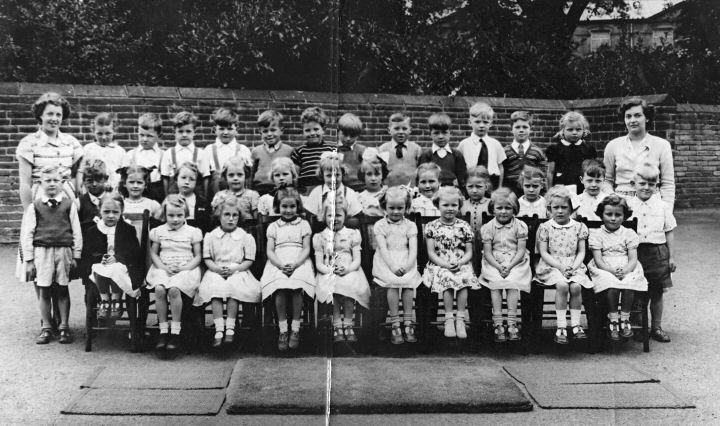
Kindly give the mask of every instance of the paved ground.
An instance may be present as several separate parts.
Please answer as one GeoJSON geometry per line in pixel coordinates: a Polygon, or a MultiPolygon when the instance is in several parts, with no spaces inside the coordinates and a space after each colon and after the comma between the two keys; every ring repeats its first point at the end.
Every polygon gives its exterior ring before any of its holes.
{"type": "MultiPolygon", "coordinates": [[[[479,415],[353,415],[331,416],[331,424],[435,424],[441,423],[546,424],[675,424],[720,423],[720,353],[720,326],[717,315],[720,310],[720,226],[720,211],[703,211],[694,213],[678,212],[678,270],[674,276],[675,288],[667,295],[665,328],[672,334],[673,342],[669,344],[652,343],[650,354],[642,353],[638,344],[628,345],[616,353],[588,354],[503,355],[492,352],[483,352],[482,362],[504,365],[529,363],[540,368],[546,359],[569,359],[586,361],[589,369],[596,360],[618,360],[629,363],[668,383],[696,405],[698,409],[682,410],[544,410],[537,407],[530,413],[479,415]]],[[[0,423],[5,424],[204,424],[324,424],[322,416],[228,416],[223,411],[216,417],[110,417],[61,415],[60,411],[78,391],[79,385],[96,366],[117,365],[131,369],[135,366],[172,366],[179,369],[198,368],[212,364],[233,365],[238,355],[215,356],[204,354],[182,356],[172,361],[160,361],[150,353],[132,354],[127,351],[121,336],[99,342],[94,352],[86,353],[83,349],[83,317],[82,286],[77,282],[72,284],[73,307],[71,325],[76,330],[77,342],[71,345],[60,345],[54,342],[47,346],[34,345],[34,338],[37,332],[38,316],[34,292],[30,286],[18,283],[12,276],[14,264],[14,247],[0,247],[0,276],[6,277],[2,285],[3,296],[0,300],[0,361],[0,423]]]]}

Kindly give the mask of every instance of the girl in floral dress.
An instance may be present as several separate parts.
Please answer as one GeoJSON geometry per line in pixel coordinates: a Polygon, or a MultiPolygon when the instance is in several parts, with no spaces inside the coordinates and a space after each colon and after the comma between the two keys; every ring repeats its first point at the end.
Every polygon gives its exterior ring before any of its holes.
{"type": "Polygon", "coordinates": [[[473,231],[468,223],[456,217],[462,205],[463,197],[459,190],[453,187],[441,187],[432,201],[440,211],[440,218],[428,223],[424,231],[429,261],[424,271],[423,282],[435,293],[442,294],[445,312],[445,326],[444,335],[449,338],[456,337],[463,339],[467,337],[465,326],[468,287],[475,288],[479,287],[478,281],[474,274],[471,263],[472,251],[473,231]],[[453,303],[457,296],[457,320],[453,312],[453,303]]]}
{"type": "Polygon", "coordinates": [[[555,305],[557,320],[557,329],[554,341],[560,344],[567,344],[566,315],[569,293],[572,336],[577,339],[584,339],[586,336],[580,324],[580,319],[582,304],[581,287],[592,288],[592,283],[586,275],[587,270],[584,264],[585,252],[585,246],[588,235],[587,227],[583,224],[570,219],[573,210],[571,201],[572,195],[566,186],[558,185],[551,188],[546,197],[552,218],[539,226],[537,236],[539,251],[541,257],[536,268],[536,278],[542,284],[548,286],[554,286],[556,290],[555,305]]]}

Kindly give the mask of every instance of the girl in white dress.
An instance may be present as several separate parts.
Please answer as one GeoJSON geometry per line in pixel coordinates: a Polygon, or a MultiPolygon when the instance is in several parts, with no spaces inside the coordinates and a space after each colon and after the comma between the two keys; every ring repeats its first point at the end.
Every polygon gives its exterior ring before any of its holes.
{"type": "Polygon", "coordinates": [[[156,350],[174,350],[178,347],[181,328],[180,320],[183,307],[181,292],[194,299],[201,277],[200,271],[202,234],[198,228],[187,225],[188,207],[183,197],[177,194],[169,194],[163,202],[163,215],[166,223],[150,231],[151,251],[152,264],[146,278],[148,288],[155,290],[156,307],[160,332],[156,350]],[[168,303],[172,316],[173,322],[168,325],[168,303]]]}
{"type": "Polygon", "coordinates": [[[412,343],[417,341],[412,323],[412,309],[414,292],[422,280],[417,268],[417,229],[416,224],[404,217],[410,206],[410,195],[408,191],[395,185],[387,190],[383,206],[386,211],[386,217],[374,223],[374,231],[377,247],[374,257],[372,273],[375,281],[379,286],[387,288],[387,297],[392,327],[391,340],[392,344],[412,343]],[[402,296],[404,315],[405,337],[401,329],[399,313],[399,303],[402,296]]]}
{"type": "Polygon", "coordinates": [[[323,208],[323,215],[327,228],[312,237],[318,275],[317,299],[319,303],[333,303],[333,311],[334,341],[339,342],[343,341],[356,342],[357,338],[353,330],[354,325],[353,318],[355,302],[367,309],[369,306],[370,290],[366,277],[360,268],[361,258],[361,238],[359,230],[347,228],[344,224],[348,208],[344,202],[333,203],[325,202],[323,208]]]}
{"type": "Polygon", "coordinates": [[[260,196],[257,203],[257,211],[260,215],[271,216],[280,216],[274,207],[274,195],[279,189],[287,187],[297,187],[298,172],[297,167],[289,157],[278,157],[273,160],[270,167],[270,179],[273,183],[275,187],[271,193],[260,196]]]}
{"type": "Polygon", "coordinates": [[[315,293],[316,281],[311,262],[309,258],[310,250],[311,229],[309,223],[299,217],[298,212],[303,209],[299,192],[293,188],[281,188],[275,195],[273,208],[281,215],[278,219],[270,224],[267,230],[267,261],[261,279],[263,301],[273,295],[280,331],[278,345],[279,350],[295,349],[299,346],[301,317],[303,305],[303,292],[314,299],[315,293]],[[287,312],[288,302],[292,307],[292,318],[290,334],[288,333],[287,312]]]}
{"type": "Polygon", "coordinates": [[[159,220],[162,214],[161,205],[155,200],[145,197],[145,192],[149,185],[150,181],[150,170],[142,166],[133,165],[125,168],[121,171],[120,190],[121,194],[125,197],[125,207],[123,211],[123,218],[135,227],[137,240],[141,240],[142,224],[142,218],[144,210],[148,210],[152,218],[159,220]]]}
{"type": "Polygon", "coordinates": [[[532,277],[526,247],[528,236],[528,229],[526,224],[514,217],[519,209],[517,197],[510,189],[504,187],[496,190],[491,194],[490,208],[496,218],[481,227],[481,235],[483,246],[483,253],[481,283],[491,290],[492,308],[492,317],[495,329],[495,342],[502,342],[508,340],[519,340],[520,336],[516,323],[517,307],[520,291],[529,292],[532,277]],[[502,309],[503,290],[506,290],[508,335],[506,336],[503,324],[502,309]]]}
{"type": "Polygon", "coordinates": [[[539,251],[541,257],[536,268],[536,277],[541,285],[554,286],[556,290],[555,301],[555,306],[557,318],[557,329],[554,341],[560,344],[567,344],[567,323],[566,316],[569,294],[572,336],[577,339],[584,339],[586,336],[580,324],[580,320],[582,305],[582,288],[592,288],[592,283],[586,274],[587,270],[584,264],[586,241],[588,237],[588,231],[585,225],[571,219],[573,209],[572,200],[573,194],[569,191],[567,186],[557,185],[549,190],[547,196],[551,219],[541,224],[538,229],[537,236],[539,251]]]}
{"type": "Polygon", "coordinates": [[[234,342],[235,327],[239,303],[259,303],[261,299],[260,282],[248,271],[255,259],[256,245],[254,238],[237,225],[242,219],[243,205],[237,197],[219,192],[215,197],[216,204],[214,214],[220,225],[205,235],[203,245],[203,257],[207,270],[204,275],[194,305],[199,306],[211,301],[215,330],[213,347],[219,347],[223,342],[227,344],[234,342]],[[227,302],[227,322],[223,317],[223,301],[227,302]]]}
{"type": "Polygon", "coordinates": [[[590,233],[588,245],[593,254],[593,258],[588,265],[589,272],[594,285],[595,294],[605,291],[609,308],[609,326],[608,333],[611,340],[619,340],[620,336],[631,337],[633,333],[629,319],[635,291],[647,291],[647,282],[641,265],[637,258],[637,249],[639,245],[639,237],[634,231],[622,226],[623,221],[631,216],[632,212],[625,199],[615,193],[605,197],[598,206],[596,213],[603,221],[603,227],[590,233]],[[616,309],[621,302],[619,315],[616,309]]]}

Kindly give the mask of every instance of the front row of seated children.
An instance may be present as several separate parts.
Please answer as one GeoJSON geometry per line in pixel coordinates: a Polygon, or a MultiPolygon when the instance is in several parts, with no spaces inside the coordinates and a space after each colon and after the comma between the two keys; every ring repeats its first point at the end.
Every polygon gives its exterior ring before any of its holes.
{"type": "MultiPolygon", "coordinates": [[[[213,206],[219,226],[204,236],[201,230],[187,223],[191,216],[192,178],[197,171],[183,165],[178,168],[178,187],[183,195],[171,194],[165,199],[158,215],[166,222],[150,231],[152,264],[145,278],[147,287],[155,290],[160,335],[156,349],[176,349],[179,342],[183,296],[199,305],[211,302],[215,326],[214,346],[233,342],[238,303],[257,303],[272,295],[280,328],[278,349],[298,348],[303,295],[333,304],[334,341],[357,341],[353,328],[354,304],[369,306],[369,286],[360,268],[360,233],[343,226],[348,213],[347,191],[331,191],[340,176],[329,174],[319,212],[328,229],[312,237],[309,223],[300,217],[304,199],[292,186],[296,177],[295,168],[277,159],[269,171],[276,188],[269,211],[280,217],[267,228],[267,262],[259,282],[248,270],[255,259],[256,243],[240,226],[255,203],[245,197],[242,165],[229,162],[223,173],[230,187],[216,195],[213,206]],[[315,249],[317,277],[310,261],[311,243],[315,249]],[[227,302],[228,322],[222,319],[223,300],[227,302]],[[202,277],[202,261],[207,270],[202,277]],[[288,328],[288,310],[292,317],[288,328]]],[[[532,275],[526,248],[528,235],[527,226],[515,217],[521,208],[516,195],[506,187],[493,191],[488,203],[483,194],[490,182],[484,170],[469,169],[466,183],[470,199],[465,201],[456,187],[438,187],[432,162],[417,174],[423,198],[434,188],[430,201],[440,217],[424,226],[424,234],[429,260],[422,277],[417,268],[417,227],[405,217],[412,204],[410,192],[399,185],[384,189],[379,204],[385,216],[374,225],[375,253],[372,270],[375,284],[387,288],[392,343],[416,342],[411,308],[415,290],[422,282],[442,297],[445,308],[445,337],[467,338],[465,326],[468,289],[490,288],[496,341],[520,340],[516,319],[519,291],[529,292],[532,275]],[[483,212],[483,204],[495,217],[484,226],[474,213],[472,226],[457,217],[462,211],[483,212]],[[482,238],[482,272],[478,278],[471,267],[474,238],[482,238]],[[507,328],[503,326],[502,295],[507,299],[507,328]],[[401,324],[400,300],[404,309],[401,324]]],[[[670,341],[661,327],[662,293],[672,284],[669,275],[674,268],[672,230],[676,225],[671,213],[652,204],[659,173],[657,167],[645,166],[636,173],[637,195],[629,201],[612,193],[598,202],[596,213],[604,225],[593,233],[572,218],[574,196],[563,186],[554,187],[547,193],[549,220],[540,226],[537,239],[540,256],[535,279],[542,285],[556,287],[557,343],[567,343],[566,315],[569,298],[572,337],[579,339],[586,337],[580,323],[581,289],[593,287],[596,293],[605,292],[609,306],[609,337],[614,340],[632,335],[628,316],[635,291],[647,291],[648,285],[641,263],[651,272],[652,335],[656,340],[670,341]],[[640,218],[640,236],[621,225],[632,215],[629,205],[645,212],[640,218]],[[593,257],[587,268],[591,279],[585,274],[585,242],[588,238],[593,257]],[[620,313],[611,309],[620,303],[620,313]],[[643,254],[638,262],[638,246],[643,254]]],[[[136,298],[143,278],[137,274],[143,262],[136,233],[121,217],[144,201],[142,193],[150,177],[145,168],[128,168],[124,176],[126,199],[115,193],[99,194],[99,220],[85,229],[81,268],[100,293],[99,317],[118,318],[122,310],[121,293],[136,298]]],[[[36,269],[43,320],[47,320],[47,301],[43,290],[54,279],[67,290],[67,267],[80,260],[80,226],[77,214],[58,190],[61,179],[57,170],[50,167],[41,172],[42,196],[25,213],[21,235],[23,254],[29,270],[36,269]]],[[[61,342],[71,342],[66,311],[61,324],[61,342]]],[[[368,163],[359,169],[368,177],[384,171],[368,163]]],[[[47,343],[53,336],[44,328],[36,342],[47,343]]],[[[319,168],[323,172],[334,159],[325,155],[319,168]]],[[[584,186],[589,195],[595,187],[590,181],[584,186]]],[[[585,178],[592,178],[592,169],[587,167],[585,178]]],[[[261,196],[256,205],[267,203],[261,196]]]]}

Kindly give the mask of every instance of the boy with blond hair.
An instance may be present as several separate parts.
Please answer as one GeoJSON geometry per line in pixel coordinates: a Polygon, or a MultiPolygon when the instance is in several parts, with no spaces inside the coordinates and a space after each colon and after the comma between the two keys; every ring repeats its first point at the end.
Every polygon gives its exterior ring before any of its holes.
{"type": "Polygon", "coordinates": [[[357,115],[350,113],[346,113],[341,116],[338,121],[338,144],[337,148],[340,159],[346,171],[345,180],[345,184],[357,192],[362,192],[365,188],[365,184],[359,177],[359,171],[363,158],[366,147],[358,143],[357,140],[361,133],[363,124],[357,115]]]}
{"type": "Polygon", "coordinates": [[[504,168],[502,163],[506,160],[506,155],[502,146],[498,140],[489,136],[488,133],[492,125],[494,118],[494,111],[490,105],[484,102],[477,102],[470,107],[469,112],[469,121],[472,131],[471,135],[467,138],[460,142],[457,148],[463,155],[467,169],[477,166],[484,166],[490,175],[490,181],[494,189],[499,188],[503,183],[504,168]]]}
{"type": "Polygon", "coordinates": [[[388,168],[390,172],[396,171],[403,172],[409,176],[414,176],[417,168],[422,150],[418,144],[408,140],[412,130],[410,121],[410,117],[402,113],[398,112],[390,116],[388,130],[392,140],[381,145],[378,150],[381,153],[388,152],[388,168]]]}
{"type": "Polygon", "coordinates": [[[137,147],[127,151],[122,167],[135,166],[141,166],[151,170],[149,187],[146,190],[147,197],[160,203],[164,200],[165,194],[164,188],[160,171],[160,165],[164,150],[157,145],[160,142],[162,133],[162,119],[154,113],[144,113],[138,117],[138,137],[139,143],[137,147]]]}
{"type": "Polygon", "coordinates": [[[258,117],[257,124],[260,129],[262,144],[253,148],[251,154],[252,164],[253,162],[252,176],[253,188],[261,194],[267,194],[272,190],[274,185],[270,177],[271,163],[277,158],[285,157],[289,158],[294,150],[291,146],[283,144],[281,140],[283,133],[282,122],[284,118],[280,112],[271,109],[262,112],[258,117]]]}
{"type": "Polygon", "coordinates": [[[185,162],[190,162],[196,165],[199,174],[203,179],[196,185],[202,191],[199,195],[205,197],[208,192],[209,179],[210,175],[210,167],[208,158],[203,150],[195,146],[194,142],[195,130],[198,122],[197,118],[192,112],[186,111],[182,111],[175,115],[173,119],[173,126],[175,130],[175,135],[176,145],[167,150],[160,163],[160,172],[163,178],[163,182],[165,194],[169,194],[171,188],[176,192],[174,177],[178,167],[185,162]]]}
{"type": "Polygon", "coordinates": [[[211,178],[209,186],[211,191],[207,198],[211,199],[214,194],[227,187],[226,184],[222,184],[222,180],[220,175],[225,162],[232,157],[238,156],[242,158],[248,166],[252,167],[251,152],[248,148],[237,141],[237,126],[238,118],[235,112],[227,108],[222,107],[215,110],[211,117],[216,138],[215,142],[204,147],[205,156],[209,159],[209,165],[211,173],[211,178]]]}

